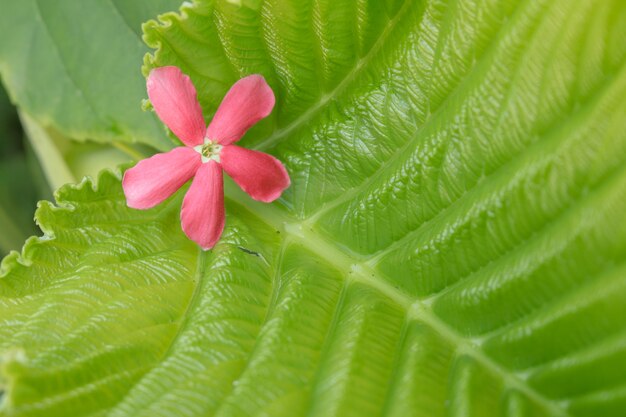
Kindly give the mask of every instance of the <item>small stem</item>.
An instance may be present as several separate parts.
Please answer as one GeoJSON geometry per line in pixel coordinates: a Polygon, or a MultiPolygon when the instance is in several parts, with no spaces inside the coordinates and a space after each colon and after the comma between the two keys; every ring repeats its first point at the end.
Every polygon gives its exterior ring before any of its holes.
{"type": "Polygon", "coordinates": [[[150,155],[144,153],[138,150],[127,144],[120,142],[115,141],[111,142],[112,146],[118,149],[137,161],[149,157],[150,155]]]}
{"type": "Polygon", "coordinates": [[[67,183],[75,183],[76,179],[67,164],[62,153],[58,148],[53,138],[44,127],[39,124],[25,112],[19,111],[19,117],[27,137],[43,171],[47,181],[52,191],[57,189],[67,183]]]}

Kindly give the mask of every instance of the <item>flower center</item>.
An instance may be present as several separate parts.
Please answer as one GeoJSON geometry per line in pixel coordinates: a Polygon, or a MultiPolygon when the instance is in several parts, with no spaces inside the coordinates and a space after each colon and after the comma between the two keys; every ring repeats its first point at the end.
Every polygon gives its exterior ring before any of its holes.
{"type": "Polygon", "coordinates": [[[211,160],[215,160],[216,162],[220,162],[220,153],[223,146],[213,141],[208,138],[204,138],[204,144],[195,146],[194,149],[200,154],[202,158],[202,162],[205,163],[211,160]]]}

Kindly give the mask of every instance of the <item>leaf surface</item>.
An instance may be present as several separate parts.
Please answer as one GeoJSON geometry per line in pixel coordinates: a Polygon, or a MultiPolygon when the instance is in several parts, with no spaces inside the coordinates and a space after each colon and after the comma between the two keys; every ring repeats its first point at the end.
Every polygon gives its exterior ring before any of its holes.
{"type": "Polygon", "coordinates": [[[141,111],[141,101],[145,96],[145,83],[138,68],[146,49],[141,40],[141,22],[160,13],[178,7],[181,0],[122,1],[118,0],[101,0],[86,2],[66,0],[53,2],[40,0],[3,1],[0,19],[0,72],[13,101],[39,122],[57,129],[67,136],[80,140],[90,139],[105,142],[141,142],[162,150],[172,145],[155,115],[141,111]]]}
{"type": "Polygon", "coordinates": [[[22,254],[5,258],[0,288],[0,342],[5,415],[192,416],[623,416],[626,408],[626,164],[626,8],[622,1],[348,1],[244,0],[240,2],[198,1],[145,26],[147,42],[158,50],[146,59],[145,72],[155,65],[178,65],[193,78],[206,114],[214,112],[224,92],[237,77],[261,72],[278,94],[275,114],[247,134],[241,144],[266,150],[286,162],[294,184],[280,202],[270,206],[251,201],[231,183],[227,184],[227,226],[224,238],[212,252],[201,252],[181,233],[178,218],[183,192],[147,213],[126,208],[117,174],[103,173],[98,182],[64,187],[57,194],[57,207],[43,202],[36,216],[46,236],[28,241],[22,254]]]}

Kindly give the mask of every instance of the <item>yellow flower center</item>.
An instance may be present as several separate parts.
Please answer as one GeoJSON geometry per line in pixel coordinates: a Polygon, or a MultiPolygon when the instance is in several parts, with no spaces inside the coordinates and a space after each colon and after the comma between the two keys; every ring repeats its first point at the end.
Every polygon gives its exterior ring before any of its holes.
{"type": "Polygon", "coordinates": [[[219,154],[223,146],[214,141],[210,140],[211,139],[205,137],[204,144],[193,147],[202,157],[202,162],[205,163],[211,160],[215,160],[216,162],[220,162],[219,154]]]}

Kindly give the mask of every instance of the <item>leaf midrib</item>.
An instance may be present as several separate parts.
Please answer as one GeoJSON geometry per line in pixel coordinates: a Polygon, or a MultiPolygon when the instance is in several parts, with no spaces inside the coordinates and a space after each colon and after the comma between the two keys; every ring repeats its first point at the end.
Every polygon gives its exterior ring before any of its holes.
{"type": "Polygon", "coordinates": [[[558,403],[549,399],[528,385],[518,376],[505,368],[490,358],[472,341],[464,337],[436,316],[432,311],[429,304],[425,304],[421,300],[412,298],[407,294],[387,282],[376,270],[372,269],[365,263],[354,262],[350,256],[320,235],[296,222],[274,206],[251,201],[247,196],[233,187],[225,189],[226,198],[252,214],[274,229],[280,230],[284,238],[302,245],[314,253],[338,271],[343,274],[346,287],[355,282],[364,285],[377,291],[394,302],[406,312],[409,320],[420,321],[428,325],[453,345],[457,354],[463,353],[471,357],[494,374],[500,376],[505,385],[518,390],[551,412],[551,416],[570,417],[569,413],[560,407],[558,403]]]}
{"type": "MultiPolygon", "coordinates": [[[[546,407],[555,415],[568,415],[566,411],[528,386],[518,377],[493,361],[467,339],[461,336],[432,313],[429,307],[398,290],[383,280],[379,274],[368,266],[354,261],[350,256],[318,234],[303,227],[274,207],[257,205],[239,194],[228,191],[227,198],[246,209],[269,225],[282,231],[287,239],[302,243],[334,267],[343,272],[347,286],[352,280],[373,288],[391,299],[406,310],[412,319],[423,321],[435,329],[458,348],[457,350],[468,354],[503,378],[507,385],[515,387],[546,407]]],[[[357,76],[361,68],[357,64],[334,90],[290,124],[276,131],[264,141],[258,144],[256,148],[267,148],[309,120],[332,99],[338,95],[357,76]]],[[[405,1],[402,8],[386,28],[364,59],[375,55],[375,51],[393,28],[411,2],[405,1]]]]}
{"type": "MultiPolygon", "coordinates": [[[[44,31],[46,36],[53,47],[53,52],[58,59],[59,65],[69,82],[89,109],[96,123],[102,126],[110,127],[111,121],[96,109],[93,99],[86,93],[90,91],[81,87],[69,67],[67,66],[60,47],[56,39],[53,35],[48,23],[41,9],[40,0],[33,0],[33,8],[44,31]]],[[[112,0],[107,0],[110,4],[112,9],[122,22],[124,27],[137,39],[138,45],[143,45],[141,35],[134,30],[119,9],[112,0]]],[[[75,139],[81,140],[86,139],[86,136],[96,133],[93,129],[87,128],[79,131],[71,130],[63,130],[75,139]]],[[[114,147],[117,142],[118,134],[112,134],[106,129],[97,129],[100,136],[113,143],[114,147]]],[[[132,139],[131,142],[137,142],[137,139],[142,142],[141,138],[134,137],[137,133],[128,131],[128,126],[124,126],[121,136],[132,139]]],[[[145,145],[157,148],[162,151],[172,142],[162,138],[158,144],[145,143],[145,145]]],[[[154,115],[151,114],[147,117],[155,131],[162,131],[160,123],[154,115]]],[[[47,120],[48,123],[54,124],[52,120],[47,120]]]]}
{"type": "Polygon", "coordinates": [[[104,120],[102,117],[96,110],[91,100],[85,94],[83,89],[77,83],[66,64],[58,44],[53,36],[49,26],[41,10],[39,0],[33,0],[34,8],[47,36],[54,48],[54,52],[59,59],[60,66],[66,74],[67,78],[79,93],[84,100],[85,104],[90,108],[94,118],[104,124],[104,120]]]}

